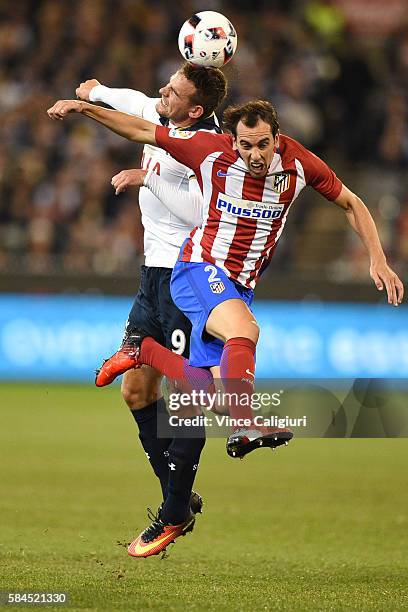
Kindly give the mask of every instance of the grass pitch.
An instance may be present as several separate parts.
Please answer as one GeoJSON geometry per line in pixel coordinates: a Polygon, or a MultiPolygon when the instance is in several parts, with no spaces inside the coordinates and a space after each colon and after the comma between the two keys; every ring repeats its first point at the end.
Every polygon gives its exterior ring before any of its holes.
{"type": "Polygon", "coordinates": [[[408,498],[407,475],[408,439],[296,440],[272,454],[269,449],[259,449],[242,461],[227,458],[223,440],[208,440],[195,484],[205,500],[204,514],[198,518],[195,531],[168,548],[169,558],[131,559],[122,546],[147,525],[145,507],[159,505],[159,488],[139,444],[136,427],[121,400],[118,387],[103,389],[47,385],[1,385],[0,390],[1,419],[0,591],[66,591],[69,595],[68,609],[109,610],[245,610],[400,610],[408,608],[408,498]]]}

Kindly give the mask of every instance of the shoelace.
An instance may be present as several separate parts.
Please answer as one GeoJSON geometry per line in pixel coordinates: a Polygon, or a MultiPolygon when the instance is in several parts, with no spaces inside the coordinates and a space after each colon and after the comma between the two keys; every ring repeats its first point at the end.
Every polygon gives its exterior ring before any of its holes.
{"type": "Polygon", "coordinates": [[[124,345],[121,350],[125,353],[130,357],[135,357],[135,359],[138,355],[138,350],[133,346],[135,345],[128,344],[126,345],[124,345]]]}
{"type": "Polygon", "coordinates": [[[152,511],[151,508],[147,508],[148,518],[152,521],[151,525],[144,530],[140,538],[146,543],[153,541],[157,537],[162,534],[165,528],[164,524],[159,517],[159,516],[152,511]]]}
{"type": "Polygon", "coordinates": [[[136,344],[135,340],[133,339],[132,338],[132,333],[124,338],[123,342],[121,346],[121,350],[124,351],[131,356],[133,356],[137,357],[139,352],[139,348],[136,344]]]}
{"type": "Polygon", "coordinates": [[[162,506],[162,504],[161,504],[158,509],[156,515],[150,507],[147,507],[147,514],[148,518],[152,521],[155,521],[160,520],[160,513],[162,506]]]}

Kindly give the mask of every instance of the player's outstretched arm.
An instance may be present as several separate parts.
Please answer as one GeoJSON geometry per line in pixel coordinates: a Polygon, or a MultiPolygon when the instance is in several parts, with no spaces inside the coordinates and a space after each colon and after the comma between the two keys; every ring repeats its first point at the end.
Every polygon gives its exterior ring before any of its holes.
{"type": "Polygon", "coordinates": [[[130,115],[113,110],[103,108],[83,101],[73,100],[60,100],[55,103],[47,112],[50,118],[56,120],[63,120],[70,113],[80,113],[100,123],[120,135],[130,140],[146,144],[156,145],[155,133],[156,129],[156,125],[141,118],[130,115]]]}
{"type": "Polygon", "coordinates": [[[335,203],[343,209],[350,224],[360,237],[362,241],[367,248],[370,260],[370,275],[379,290],[383,290],[384,286],[386,287],[388,302],[396,306],[402,302],[404,292],[404,288],[403,284],[395,272],[388,266],[375,223],[369,211],[361,199],[344,185],[335,203]]]}
{"type": "Polygon", "coordinates": [[[80,84],[77,88],[75,92],[78,99],[88,102],[102,102],[119,111],[139,116],[143,116],[143,112],[146,105],[151,99],[142,92],[133,89],[117,88],[111,88],[101,84],[97,79],[88,79],[80,84]]]}

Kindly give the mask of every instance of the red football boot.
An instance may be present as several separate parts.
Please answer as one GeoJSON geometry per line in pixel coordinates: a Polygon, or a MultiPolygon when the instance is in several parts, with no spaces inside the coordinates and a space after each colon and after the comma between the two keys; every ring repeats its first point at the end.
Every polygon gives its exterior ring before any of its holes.
{"type": "Polygon", "coordinates": [[[110,384],[114,381],[116,377],[131,369],[138,368],[142,365],[137,361],[140,353],[140,347],[143,336],[137,332],[132,332],[126,336],[119,350],[103,363],[101,367],[96,371],[95,384],[99,388],[110,384]]]}

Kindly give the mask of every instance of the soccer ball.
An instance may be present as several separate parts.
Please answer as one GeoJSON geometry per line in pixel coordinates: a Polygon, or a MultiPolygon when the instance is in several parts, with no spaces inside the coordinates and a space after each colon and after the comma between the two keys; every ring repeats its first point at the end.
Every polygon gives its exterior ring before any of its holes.
{"type": "Polygon", "coordinates": [[[211,11],[202,11],[194,15],[184,23],[179,33],[178,44],[181,53],[185,60],[196,66],[220,68],[231,60],[236,50],[237,44],[237,34],[231,22],[223,15],[217,12],[211,11]]]}

